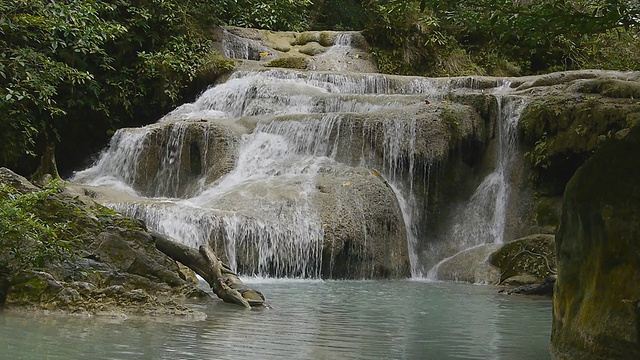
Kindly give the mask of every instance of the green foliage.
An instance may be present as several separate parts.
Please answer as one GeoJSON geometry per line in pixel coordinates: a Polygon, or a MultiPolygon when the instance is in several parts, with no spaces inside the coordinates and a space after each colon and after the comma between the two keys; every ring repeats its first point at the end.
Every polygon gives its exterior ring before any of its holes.
{"type": "Polygon", "coordinates": [[[83,1],[7,0],[0,4],[0,111],[0,164],[11,165],[19,163],[23,155],[33,155],[37,150],[37,142],[44,137],[51,141],[54,135],[62,138],[63,145],[73,148],[84,143],[101,147],[108,130],[125,125],[154,121],[158,116],[179,103],[188,91],[190,83],[205,72],[210,76],[212,70],[223,72],[231,68],[226,61],[213,62],[211,26],[219,21],[215,16],[218,1],[196,0],[187,2],[156,0],[83,1]],[[68,139],[74,139],[75,144],[67,143],[68,139]]]}
{"type": "Polygon", "coordinates": [[[567,1],[549,0],[537,1],[485,0],[447,1],[424,0],[420,1],[371,0],[361,2],[368,16],[364,34],[374,46],[373,54],[381,71],[400,74],[434,75],[441,76],[487,74],[502,76],[514,76],[539,72],[591,67],[626,70],[639,70],[640,2],[625,0],[571,0],[567,1]]]}
{"type": "Polygon", "coordinates": [[[449,44],[449,40],[440,25],[440,21],[429,11],[420,11],[420,4],[416,1],[391,0],[379,1],[363,1],[368,18],[364,34],[374,47],[373,54],[381,71],[410,75],[428,74],[433,72],[438,57],[449,44]]]}
{"type": "Polygon", "coordinates": [[[95,83],[91,74],[74,66],[75,58],[89,56],[103,57],[105,53],[101,47],[108,41],[124,33],[124,27],[100,18],[100,12],[113,10],[112,6],[102,2],[86,1],[53,2],[9,0],[0,3],[0,73],[0,111],[3,115],[0,119],[0,162],[5,163],[18,158],[25,153],[32,154],[35,148],[35,141],[39,134],[55,127],[55,122],[67,113],[68,108],[59,99],[62,86],[73,87],[95,83]]]}
{"type": "Polygon", "coordinates": [[[640,70],[640,33],[637,28],[633,29],[616,28],[610,29],[602,33],[587,36],[579,43],[580,47],[576,54],[576,61],[580,67],[587,68],[595,68],[627,71],[640,70]]]}
{"type": "Polygon", "coordinates": [[[39,215],[52,196],[61,191],[61,184],[55,181],[41,190],[33,192],[21,193],[6,185],[0,184],[0,277],[11,277],[22,271],[42,268],[50,263],[68,259],[72,253],[73,238],[68,236],[69,223],[51,221],[39,215]]]}
{"type": "Polygon", "coordinates": [[[274,30],[285,30],[302,31],[308,28],[309,11],[312,5],[312,0],[269,0],[265,1],[249,0],[221,0],[220,5],[226,12],[221,16],[229,25],[274,30]]]}
{"type": "Polygon", "coordinates": [[[584,64],[581,43],[586,38],[615,29],[625,29],[637,34],[640,17],[640,7],[637,2],[626,0],[573,0],[569,1],[549,0],[538,1],[484,0],[456,1],[437,1],[427,0],[422,2],[425,8],[430,9],[436,15],[463,46],[480,51],[488,48],[506,56],[519,64],[529,64],[529,70],[534,72],[546,70],[554,66],[571,67],[578,67],[584,64]]]}
{"type": "Polygon", "coordinates": [[[334,30],[338,31],[351,30],[361,30],[365,28],[367,17],[361,2],[357,0],[317,0],[313,2],[314,6],[311,15],[311,28],[321,30],[334,30]]]}
{"type": "Polygon", "coordinates": [[[547,169],[550,165],[550,161],[547,148],[548,147],[547,140],[547,135],[548,134],[544,133],[541,138],[536,141],[531,151],[525,152],[525,157],[534,168],[547,169]]]}
{"type": "Polygon", "coordinates": [[[381,72],[388,73],[410,75],[445,76],[476,75],[484,75],[485,71],[476,64],[469,54],[451,34],[450,29],[444,26],[444,22],[432,11],[425,8],[425,2],[413,1],[385,0],[387,1],[370,1],[364,2],[369,18],[364,34],[374,47],[372,53],[381,72]]]}

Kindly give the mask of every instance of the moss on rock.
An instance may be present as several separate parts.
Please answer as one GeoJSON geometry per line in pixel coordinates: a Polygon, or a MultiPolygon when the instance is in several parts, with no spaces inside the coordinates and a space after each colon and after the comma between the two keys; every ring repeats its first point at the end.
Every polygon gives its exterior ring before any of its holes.
{"type": "Polygon", "coordinates": [[[546,278],[555,274],[556,270],[555,257],[555,249],[554,236],[546,234],[537,234],[515,240],[504,245],[490,255],[489,260],[491,264],[499,268],[501,272],[499,283],[509,283],[511,278],[515,278],[520,280],[514,282],[513,285],[522,285],[522,279],[527,278],[529,283],[540,283],[546,278]]]}
{"type": "Polygon", "coordinates": [[[299,50],[299,52],[307,55],[312,56],[318,55],[324,53],[326,50],[326,48],[316,42],[310,42],[302,46],[299,50]]]}
{"type": "MultiPolygon", "coordinates": [[[[174,300],[189,297],[204,297],[209,296],[193,284],[186,281],[176,262],[157,250],[153,239],[142,222],[124,217],[94,202],[85,195],[67,187],[63,192],[50,194],[43,203],[29,210],[32,214],[53,228],[57,224],[66,224],[64,233],[58,234],[71,244],[72,256],[64,261],[50,261],[37,271],[30,269],[17,270],[10,274],[2,273],[2,281],[8,280],[5,307],[33,310],[51,310],[70,313],[109,314],[138,314],[195,315],[192,311],[174,300]],[[117,286],[123,291],[111,291],[117,286]]],[[[0,184],[9,186],[17,192],[38,191],[39,189],[9,170],[0,167],[0,184]]]]}
{"type": "Polygon", "coordinates": [[[308,62],[305,58],[299,57],[283,57],[281,58],[277,58],[273,60],[266,64],[267,67],[276,67],[296,69],[306,69],[308,62]]]}
{"type": "Polygon", "coordinates": [[[551,348],[555,356],[560,359],[578,358],[601,359],[640,359],[640,263],[640,177],[640,127],[634,127],[624,138],[611,140],[601,147],[577,172],[566,186],[561,224],[556,238],[558,271],[554,299],[552,341],[551,348]]]}
{"type": "MultiPolygon", "coordinates": [[[[610,98],[597,94],[584,95],[569,92],[560,94],[556,93],[533,97],[521,115],[520,124],[524,142],[530,149],[525,155],[534,171],[534,181],[542,193],[550,195],[561,195],[566,183],[580,166],[605,142],[617,133],[634,125],[634,120],[640,113],[640,104],[632,98],[610,98]]],[[[614,79],[606,79],[591,82],[593,86],[620,82],[614,79]]],[[[636,85],[627,85],[631,88],[636,85]]]]}

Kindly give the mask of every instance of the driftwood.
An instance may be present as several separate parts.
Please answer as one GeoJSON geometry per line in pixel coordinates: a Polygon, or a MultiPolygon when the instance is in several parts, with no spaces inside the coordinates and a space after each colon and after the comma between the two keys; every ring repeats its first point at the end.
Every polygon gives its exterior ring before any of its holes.
{"type": "Polygon", "coordinates": [[[213,250],[209,245],[202,245],[198,250],[176,242],[161,234],[157,233],[152,233],[155,242],[156,248],[170,257],[188,267],[203,278],[211,287],[214,293],[221,299],[226,302],[239,304],[247,308],[254,306],[266,306],[265,299],[262,293],[247,287],[231,269],[220,261],[213,250]]]}

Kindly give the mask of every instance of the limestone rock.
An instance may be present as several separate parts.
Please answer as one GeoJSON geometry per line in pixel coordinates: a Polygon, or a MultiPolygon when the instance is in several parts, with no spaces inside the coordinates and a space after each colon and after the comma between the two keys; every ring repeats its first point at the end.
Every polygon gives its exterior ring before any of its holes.
{"type": "MultiPolygon", "coordinates": [[[[11,308],[59,311],[69,313],[102,314],[123,316],[144,314],[165,315],[201,316],[174,300],[190,297],[208,297],[206,293],[185,280],[174,261],[157,250],[151,236],[139,221],[126,218],[98,204],[73,189],[48,196],[43,206],[33,208],[33,215],[51,226],[55,223],[73,224],[58,234],[67,238],[73,246],[74,257],[64,262],[50,262],[40,271],[28,270],[13,274],[2,274],[10,279],[5,306],[11,308]]],[[[18,191],[35,191],[40,190],[6,168],[0,168],[0,183],[14,188],[18,191]]]]}
{"type": "Polygon", "coordinates": [[[501,246],[498,244],[487,244],[472,248],[457,254],[438,265],[435,274],[438,280],[486,284],[498,284],[500,277],[500,273],[499,269],[491,265],[489,261],[490,254],[501,246]]]}
{"type": "Polygon", "coordinates": [[[556,270],[555,257],[555,236],[547,234],[535,234],[506,243],[502,247],[491,254],[490,259],[491,264],[500,269],[499,283],[507,285],[516,285],[537,284],[541,283],[550,276],[555,274],[556,270]]]}
{"type": "Polygon", "coordinates": [[[640,155],[640,127],[635,126],[623,139],[611,139],[600,148],[576,173],[569,182],[565,191],[563,211],[557,238],[558,275],[554,296],[553,324],[551,350],[558,359],[588,358],[593,359],[640,359],[640,235],[640,155]]]}
{"type": "Polygon", "coordinates": [[[339,172],[324,173],[316,179],[316,192],[313,197],[319,211],[324,233],[324,241],[322,261],[322,274],[324,278],[350,279],[373,278],[395,278],[408,277],[410,274],[405,225],[400,207],[393,191],[388,183],[374,172],[363,168],[348,168],[339,172]]]}

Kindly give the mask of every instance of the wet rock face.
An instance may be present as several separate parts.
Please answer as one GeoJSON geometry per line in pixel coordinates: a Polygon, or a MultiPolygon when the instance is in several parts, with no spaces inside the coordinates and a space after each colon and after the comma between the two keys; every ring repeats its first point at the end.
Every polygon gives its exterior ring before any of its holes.
{"type": "Polygon", "coordinates": [[[586,358],[595,359],[640,359],[640,270],[640,177],[640,127],[634,127],[630,131],[616,134],[622,139],[613,139],[604,145],[579,169],[567,185],[561,222],[557,237],[558,276],[555,289],[551,351],[560,359],[586,358]]]}
{"type": "Polygon", "coordinates": [[[410,276],[410,264],[407,246],[407,236],[400,206],[392,188],[377,172],[361,167],[352,167],[336,163],[324,164],[313,179],[293,178],[276,186],[267,179],[253,182],[248,186],[237,189],[227,197],[215,201],[217,208],[225,212],[235,212],[234,218],[221,216],[219,222],[213,225],[214,233],[209,243],[227,261],[235,266],[241,274],[281,277],[288,276],[339,279],[401,278],[410,276]],[[255,202],[261,195],[265,201],[255,202]],[[269,199],[264,198],[265,194],[271,194],[269,199]]]}
{"type": "Polygon", "coordinates": [[[519,85],[518,89],[531,97],[529,107],[523,112],[520,125],[523,135],[523,142],[532,149],[526,153],[526,157],[534,172],[534,179],[539,190],[544,195],[561,195],[568,181],[579,167],[603,144],[617,132],[632,126],[640,121],[640,106],[637,95],[640,90],[640,72],[612,72],[587,70],[551,74],[534,78],[519,85]]]}
{"type": "Polygon", "coordinates": [[[374,172],[363,168],[353,168],[345,173],[322,175],[316,179],[317,191],[313,198],[318,207],[324,235],[324,243],[322,257],[322,277],[336,279],[397,278],[410,276],[410,269],[405,226],[398,202],[390,185],[374,172]]]}
{"type": "MultiPolygon", "coordinates": [[[[177,263],[156,249],[153,237],[139,221],[126,218],[94,202],[82,194],[68,187],[62,193],[51,195],[43,206],[35,209],[34,215],[44,221],[72,224],[61,236],[77,240],[73,249],[74,256],[67,261],[47,264],[41,271],[28,271],[8,275],[11,284],[7,294],[5,306],[9,308],[21,308],[39,310],[50,310],[74,313],[117,315],[179,315],[194,316],[194,312],[174,300],[190,297],[205,297],[209,295],[187,281],[179,269],[177,263]]],[[[22,192],[39,190],[23,178],[2,167],[0,171],[0,183],[22,192]]]]}
{"type": "Polygon", "coordinates": [[[205,183],[211,183],[225,174],[233,167],[238,139],[229,129],[202,121],[203,122],[159,123],[150,128],[150,133],[146,136],[137,161],[135,175],[134,188],[145,194],[155,196],[183,196],[192,192],[193,183],[202,178],[205,183]]]}

